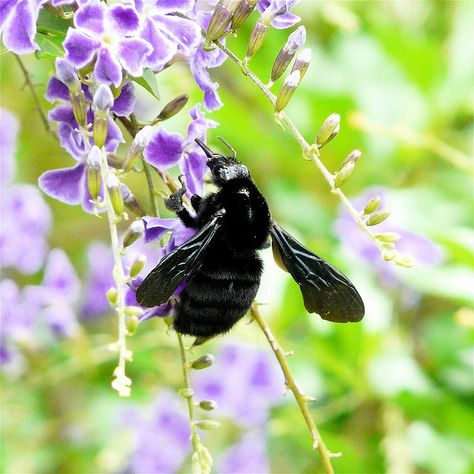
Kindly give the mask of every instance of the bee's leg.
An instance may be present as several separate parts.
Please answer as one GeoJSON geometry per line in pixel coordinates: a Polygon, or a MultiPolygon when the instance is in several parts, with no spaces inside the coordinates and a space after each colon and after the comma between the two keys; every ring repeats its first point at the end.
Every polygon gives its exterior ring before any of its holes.
{"type": "Polygon", "coordinates": [[[191,203],[195,211],[198,212],[201,206],[203,199],[202,197],[196,194],[191,197],[191,203]]]}
{"type": "Polygon", "coordinates": [[[186,227],[196,228],[197,224],[196,220],[182,204],[182,196],[186,193],[187,189],[184,183],[182,174],[178,178],[181,184],[181,188],[171,194],[165,201],[165,205],[168,210],[174,211],[181,220],[186,227]]]}

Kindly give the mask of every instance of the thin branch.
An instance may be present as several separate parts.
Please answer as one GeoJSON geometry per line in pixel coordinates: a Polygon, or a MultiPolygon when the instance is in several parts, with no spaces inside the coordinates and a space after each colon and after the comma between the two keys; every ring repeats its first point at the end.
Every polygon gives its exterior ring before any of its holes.
{"type": "Polygon", "coordinates": [[[48,132],[54,134],[53,130],[50,128],[48,120],[41,106],[41,104],[30,75],[28,71],[19,56],[15,54],[13,54],[18,63],[21,70],[24,76],[26,82],[31,91],[36,108],[45,127],[48,132]]]}
{"type": "Polygon", "coordinates": [[[324,468],[326,474],[333,474],[334,472],[331,462],[331,458],[340,456],[339,454],[331,453],[326,446],[313,419],[312,418],[308,408],[308,403],[311,399],[300,390],[287,362],[286,353],[279,344],[268,325],[261,315],[258,309],[258,304],[254,302],[251,308],[251,316],[258,324],[268,341],[276,357],[284,375],[287,387],[293,394],[302,414],[308,428],[310,432],[313,443],[313,449],[318,449],[324,468]]]}

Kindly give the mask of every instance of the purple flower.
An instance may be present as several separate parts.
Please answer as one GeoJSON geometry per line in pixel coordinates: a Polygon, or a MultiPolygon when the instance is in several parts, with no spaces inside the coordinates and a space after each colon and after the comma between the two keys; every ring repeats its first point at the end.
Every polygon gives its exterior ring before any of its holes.
{"type": "Polygon", "coordinates": [[[91,0],[82,4],[75,14],[74,19],[75,28],[69,29],[64,42],[64,47],[66,51],[65,59],[77,68],[82,68],[95,59],[94,72],[96,80],[105,84],[112,84],[117,87],[121,84],[124,70],[133,76],[139,77],[143,74],[143,70],[147,56],[151,54],[153,49],[147,41],[139,37],[140,29],[140,18],[136,9],[128,4],[115,4],[109,7],[97,0],[91,0]]]}
{"type": "Polygon", "coordinates": [[[262,474],[270,472],[269,462],[266,450],[266,443],[265,434],[259,430],[255,430],[245,434],[239,442],[231,447],[222,455],[217,463],[217,472],[224,474],[262,474]]]}
{"type": "Polygon", "coordinates": [[[289,12],[300,0],[260,0],[256,7],[262,15],[262,17],[271,19],[271,25],[278,29],[284,29],[292,27],[300,21],[301,18],[289,12]]]}
{"type": "Polygon", "coordinates": [[[161,392],[151,407],[144,413],[131,409],[124,418],[127,424],[136,434],[136,447],[130,462],[130,467],[133,472],[152,474],[173,473],[177,471],[184,462],[190,453],[190,430],[189,423],[184,414],[185,410],[184,401],[170,392],[161,392]]]}
{"type": "Polygon", "coordinates": [[[33,52],[39,48],[34,39],[36,34],[36,23],[41,6],[48,0],[0,0],[0,33],[2,36],[2,41],[7,50],[11,51],[16,54],[24,54],[33,52]]]}
{"type": "Polygon", "coordinates": [[[0,182],[3,186],[12,181],[15,174],[16,169],[14,157],[16,146],[16,142],[19,126],[17,118],[10,112],[6,109],[0,107],[0,182]]]}
{"type": "MultiPolygon", "coordinates": [[[[82,204],[84,210],[91,213],[96,209],[87,185],[87,165],[90,148],[93,144],[91,138],[88,144],[84,142],[84,137],[79,128],[70,105],[59,105],[49,112],[50,120],[58,122],[58,133],[61,144],[78,163],[73,167],[47,171],[39,177],[38,183],[41,190],[51,197],[72,205],[82,204]]],[[[123,139],[120,130],[113,120],[109,118],[106,143],[104,147],[107,152],[114,152],[119,144],[123,139]]],[[[93,122],[93,112],[89,111],[88,123],[93,122]]]]}
{"type": "Polygon", "coordinates": [[[258,426],[263,424],[268,416],[268,412],[272,405],[282,402],[285,385],[283,376],[276,363],[268,352],[252,346],[233,343],[222,348],[216,357],[216,362],[212,367],[201,372],[193,378],[193,387],[199,399],[211,399],[217,401],[219,407],[219,411],[233,418],[238,422],[246,426],[258,426]]]}
{"type": "MultiPolygon", "coordinates": [[[[380,252],[366,235],[362,233],[348,212],[341,208],[340,215],[335,224],[335,230],[342,242],[355,254],[360,258],[376,268],[384,278],[386,283],[392,283],[397,279],[392,266],[381,259],[380,252]]],[[[376,233],[395,232],[401,236],[401,240],[395,243],[398,253],[408,255],[414,259],[416,265],[436,265],[442,261],[443,255],[440,247],[421,235],[398,226],[389,219],[376,226],[376,233]]],[[[380,208],[386,207],[390,208],[389,199],[389,194],[385,188],[372,188],[367,190],[361,195],[354,199],[353,203],[356,208],[363,209],[369,200],[378,195],[383,199],[380,208]]]]}

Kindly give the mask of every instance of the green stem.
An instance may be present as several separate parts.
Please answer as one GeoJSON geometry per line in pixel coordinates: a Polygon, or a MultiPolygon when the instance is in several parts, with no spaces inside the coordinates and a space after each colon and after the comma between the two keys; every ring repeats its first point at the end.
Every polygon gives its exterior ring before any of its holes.
{"type": "Polygon", "coordinates": [[[266,322],[261,315],[258,309],[258,304],[254,302],[251,308],[251,316],[257,323],[267,339],[276,357],[284,375],[287,387],[293,394],[305,421],[310,432],[313,443],[313,449],[318,449],[324,468],[326,474],[335,474],[331,462],[331,458],[340,456],[339,454],[331,453],[325,444],[314,421],[311,416],[308,406],[310,399],[300,390],[288,364],[286,354],[276,339],[266,322]]]}

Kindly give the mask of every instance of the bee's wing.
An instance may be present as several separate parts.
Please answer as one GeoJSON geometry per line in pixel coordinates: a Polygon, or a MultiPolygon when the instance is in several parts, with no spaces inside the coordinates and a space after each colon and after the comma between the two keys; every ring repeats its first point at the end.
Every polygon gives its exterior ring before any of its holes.
{"type": "Polygon", "coordinates": [[[270,231],[272,238],[272,244],[275,260],[282,265],[284,270],[288,271],[300,287],[303,297],[305,306],[308,312],[319,314],[323,319],[334,322],[353,322],[360,321],[364,315],[364,304],[359,294],[351,282],[341,272],[307,249],[275,222],[273,222],[270,231]]]}
{"type": "Polygon", "coordinates": [[[146,277],[137,290],[136,297],[139,304],[146,307],[152,307],[165,303],[174,292],[180,283],[194,270],[198,269],[200,265],[206,249],[209,245],[220,227],[222,222],[222,215],[215,215],[212,220],[201,229],[190,239],[170,253],[166,255],[152,271],[146,277]]]}

